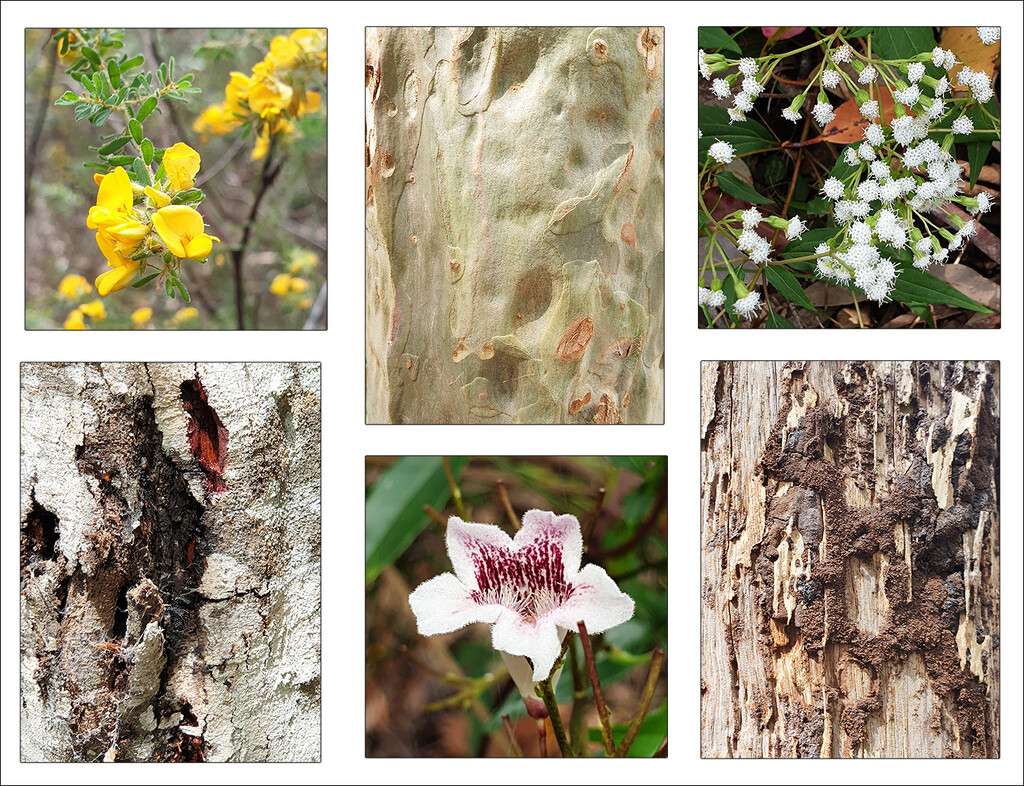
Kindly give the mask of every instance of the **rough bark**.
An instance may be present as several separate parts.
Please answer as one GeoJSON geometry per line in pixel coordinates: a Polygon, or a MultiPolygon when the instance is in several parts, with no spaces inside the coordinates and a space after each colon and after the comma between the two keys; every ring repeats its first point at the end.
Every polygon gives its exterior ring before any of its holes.
{"type": "Polygon", "coordinates": [[[702,365],[702,755],[706,757],[993,757],[999,756],[999,644],[998,364],[981,362],[733,362],[702,365]]]}
{"type": "Polygon", "coordinates": [[[22,761],[318,761],[320,756],[320,401],[318,364],[26,364],[22,366],[21,591],[22,761]]]}
{"type": "Polygon", "coordinates": [[[373,28],[367,31],[366,75],[367,421],[372,422],[658,423],[663,421],[664,287],[664,32],[657,28],[373,28]]]}

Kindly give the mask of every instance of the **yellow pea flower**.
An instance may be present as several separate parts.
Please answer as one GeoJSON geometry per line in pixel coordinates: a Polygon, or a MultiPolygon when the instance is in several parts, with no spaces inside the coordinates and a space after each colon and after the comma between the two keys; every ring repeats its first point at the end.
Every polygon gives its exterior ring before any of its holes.
{"type": "Polygon", "coordinates": [[[94,300],[79,307],[80,311],[94,320],[104,320],[107,316],[103,303],[99,300],[94,300]]]}
{"type": "Polygon", "coordinates": [[[82,311],[79,309],[74,309],[68,316],[65,321],[63,326],[65,330],[85,330],[85,325],[82,311]]]}
{"type": "Polygon", "coordinates": [[[139,326],[145,325],[147,323],[151,320],[153,313],[153,309],[148,307],[144,307],[136,310],[131,314],[131,320],[134,325],[139,326]]]}
{"type": "Polygon", "coordinates": [[[147,186],[143,191],[157,207],[164,207],[170,204],[171,197],[164,193],[152,187],[147,186]]]}
{"type": "Polygon", "coordinates": [[[291,280],[290,285],[291,292],[302,293],[307,291],[309,286],[308,283],[305,279],[296,277],[291,280]]]}
{"type": "Polygon", "coordinates": [[[97,204],[90,208],[86,224],[91,229],[102,229],[123,241],[137,241],[149,234],[149,226],[135,219],[132,210],[134,194],[131,182],[123,167],[118,167],[100,179],[97,197],[97,204]]]}
{"type": "Polygon", "coordinates": [[[133,282],[139,267],[140,262],[133,262],[128,266],[117,266],[97,277],[95,283],[98,294],[104,297],[113,292],[126,288],[133,282]]]}
{"type": "Polygon", "coordinates": [[[212,250],[212,242],[220,242],[218,238],[205,234],[202,216],[193,207],[173,205],[158,209],[153,216],[153,226],[170,252],[181,258],[205,259],[212,250]]]}
{"type": "Polygon", "coordinates": [[[300,309],[309,309],[312,305],[312,300],[308,297],[301,300],[298,305],[300,309]]]}
{"type": "Polygon", "coordinates": [[[294,275],[311,271],[317,267],[318,263],[318,256],[312,251],[304,249],[298,249],[292,253],[292,261],[289,267],[289,273],[294,275]]]}
{"type": "Polygon", "coordinates": [[[196,308],[190,306],[181,309],[174,314],[173,317],[174,321],[180,324],[196,319],[198,316],[198,312],[196,308]]]}
{"type": "Polygon", "coordinates": [[[194,184],[194,179],[200,168],[201,161],[200,156],[195,150],[180,141],[165,151],[162,163],[172,188],[172,193],[192,188],[194,184]]]}
{"type": "Polygon", "coordinates": [[[270,51],[263,61],[270,69],[286,69],[294,67],[297,59],[301,56],[302,50],[293,39],[282,36],[277,36],[270,42],[270,51]]]}
{"type": "Polygon", "coordinates": [[[293,90],[290,86],[268,75],[266,79],[259,80],[250,87],[248,94],[248,103],[250,109],[264,119],[270,118],[286,110],[292,99],[293,90]]]}
{"type": "Polygon", "coordinates": [[[292,283],[292,277],[285,272],[276,276],[273,280],[270,286],[269,291],[273,294],[279,297],[283,297],[290,291],[292,283]]]}
{"type": "Polygon", "coordinates": [[[76,299],[82,295],[92,292],[92,287],[83,276],[75,274],[67,274],[61,281],[58,287],[59,291],[64,298],[71,300],[76,299]]]}

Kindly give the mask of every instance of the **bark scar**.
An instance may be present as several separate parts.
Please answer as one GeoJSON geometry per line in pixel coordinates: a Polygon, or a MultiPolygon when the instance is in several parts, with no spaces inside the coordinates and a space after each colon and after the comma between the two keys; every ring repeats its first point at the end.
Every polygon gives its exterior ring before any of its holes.
{"type": "Polygon", "coordinates": [[[228,438],[228,433],[217,413],[210,407],[205,390],[198,378],[181,382],[181,396],[184,410],[188,416],[187,434],[192,453],[205,472],[210,490],[214,492],[222,492],[227,490],[224,475],[228,438]]]}

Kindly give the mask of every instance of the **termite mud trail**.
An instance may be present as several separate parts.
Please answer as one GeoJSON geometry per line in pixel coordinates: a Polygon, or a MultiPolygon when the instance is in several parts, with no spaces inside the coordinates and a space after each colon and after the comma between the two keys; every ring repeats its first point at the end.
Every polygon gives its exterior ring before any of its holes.
{"type": "Polygon", "coordinates": [[[216,412],[210,407],[205,390],[198,378],[183,381],[180,386],[183,407],[188,417],[187,434],[192,453],[205,472],[210,490],[214,492],[222,492],[228,490],[224,480],[224,471],[228,438],[228,433],[216,412]]]}

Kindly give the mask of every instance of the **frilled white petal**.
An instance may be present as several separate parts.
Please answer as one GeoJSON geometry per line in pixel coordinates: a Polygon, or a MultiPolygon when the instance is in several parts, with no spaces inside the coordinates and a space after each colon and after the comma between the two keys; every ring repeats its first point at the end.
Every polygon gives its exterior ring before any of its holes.
{"type": "Polygon", "coordinates": [[[633,616],[635,605],[633,600],[619,589],[603,568],[588,563],[573,581],[573,594],[566,601],[546,615],[546,619],[562,628],[575,631],[579,621],[584,621],[589,634],[600,633],[627,621],[633,616]]]}
{"type": "Polygon", "coordinates": [[[562,638],[553,619],[550,615],[528,622],[514,612],[504,611],[492,628],[492,646],[497,650],[514,655],[528,656],[533,664],[533,679],[536,683],[547,678],[561,650],[562,638]]]}
{"type": "Polygon", "coordinates": [[[521,528],[516,534],[514,540],[517,549],[521,549],[532,543],[546,541],[561,549],[561,558],[564,568],[564,579],[568,582],[573,581],[580,568],[582,557],[582,535],[580,525],[576,517],[568,514],[557,516],[551,512],[533,509],[526,512],[523,517],[521,528]]]}
{"type": "Polygon", "coordinates": [[[428,636],[449,633],[476,622],[493,623],[498,619],[504,609],[500,606],[492,604],[481,605],[472,599],[470,589],[451,573],[443,573],[419,585],[409,596],[409,603],[416,618],[418,631],[421,635],[428,636]]]}
{"type": "Polygon", "coordinates": [[[487,549],[498,549],[507,553],[513,549],[513,540],[499,528],[493,525],[465,522],[453,515],[449,520],[446,533],[446,546],[456,576],[468,587],[475,590],[479,589],[475,566],[487,549]]]}

